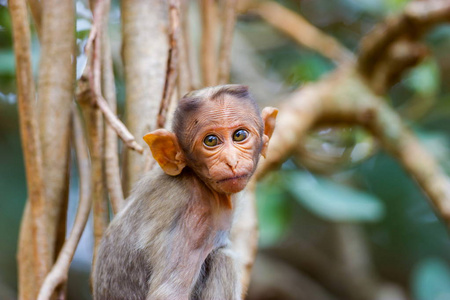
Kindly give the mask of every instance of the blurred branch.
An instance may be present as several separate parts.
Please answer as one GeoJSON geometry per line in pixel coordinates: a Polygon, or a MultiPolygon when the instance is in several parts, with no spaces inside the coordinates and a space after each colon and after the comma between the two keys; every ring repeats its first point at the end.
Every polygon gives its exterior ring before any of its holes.
{"type": "Polygon", "coordinates": [[[222,37],[220,45],[219,61],[218,65],[219,69],[218,74],[218,84],[224,84],[229,81],[230,71],[231,48],[232,44],[234,29],[236,20],[236,16],[237,0],[226,0],[224,9],[225,11],[223,21],[222,37]]]}
{"type": "Polygon", "coordinates": [[[254,9],[265,21],[290,37],[300,44],[313,50],[328,58],[336,63],[344,63],[354,60],[354,55],[337,40],[330,36],[322,32],[316,27],[310,23],[300,15],[292,11],[273,1],[266,1],[254,5],[254,9]]]}
{"type": "Polygon", "coordinates": [[[42,24],[42,3],[38,0],[27,0],[27,1],[29,5],[30,9],[33,19],[35,27],[37,32],[38,38],[42,38],[42,32],[41,28],[42,24]]]}
{"type": "Polygon", "coordinates": [[[203,79],[203,86],[214,86],[217,82],[217,70],[216,66],[217,62],[216,51],[216,44],[217,14],[217,9],[216,4],[214,0],[201,0],[200,4],[201,8],[202,29],[201,50],[201,64],[203,79]]]}
{"type": "Polygon", "coordinates": [[[256,211],[256,185],[252,183],[247,186],[242,196],[241,203],[237,214],[236,220],[233,225],[230,236],[231,236],[233,250],[239,255],[239,272],[241,277],[242,291],[243,295],[245,295],[249,285],[250,281],[251,272],[255,259],[258,248],[258,225],[256,211]]]}
{"type": "Polygon", "coordinates": [[[340,299],[333,295],[317,282],[294,268],[289,264],[287,264],[280,260],[263,254],[257,256],[255,264],[254,271],[252,275],[252,282],[249,291],[248,299],[253,300],[279,299],[294,300],[335,300],[340,299]]]}
{"type": "Polygon", "coordinates": [[[50,261],[50,246],[47,238],[46,223],[44,211],[45,205],[45,190],[43,176],[43,166],[39,130],[37,122],[37,113],[35,97],[35,88],[32,73],[31,59],[30,30],[27,8],[25,0],[10,0],[9,5],[12,23],[16,70],[20,127],[22,146],[24,154],[28,194],[27,207],[23,216],[20,235],[18,259],[19,267],[19,280],[20,284],[19,295],[20,299],[33,299],[36,294],[35,288],[39,286],[48,270],[50,261]],[[25,229],[31,229],[31,232],[24,232],[25,229]]]}
{"type": "Polygon", "coordinates": [[[383,57],[369,75],[368,79],[368,83],[375,93],[379,95],[385,94],[391,86],[398,82],[405,71],[416,65],[426,57],[429,51],[425,45],[420,42],[403,39],[394,42],[386,51],[383,57]]]}
{"type": "Polygon", "coordinates": [[[177,44],[178,48],[179,65],[178,72],[179,72],[178,79],[178,93],[177,98],[181,98],[183,96],[192,89],[193,76],[192,63],[190,58],[191,52],[191,44],[189,32],[189,22],[188,18],[189,14],[189,10],[190,0],[181,0],[179,13],[180,17],[180,31],[178,42],[177,44]]]}
{"type": "Polygon", "coordinates": [[[268,74],[264,74],[264,61],[259,57],[257,52],[238,29],[234,32],[232,54],[233,58],[231,62],[231,71],[236,82],[240,82],[250,86],[252,94],[258,101],[259,104],[268,105],[274,105],[274,99],[287,93],[287,89],[284,85],[283,80],[278,74],[274,73],[268,74]]]}
{"type": "Polygon", "coordinates": [[[450,227],[450,180],[436,161],[424,148],[410,130],[408,130],[394,109],[387,105],[383,98],[377,96],[373,92],[385,92],[394,82],[384,79],[399,77],[404,71],[417,63],[425,53],[424,49],[416,40],[434,25],[450,20],[450,2],[441,0],[422,2],[412,2],[401,15],[387,20],[364,39],[360,56],[356,65],[352,63],[343,64],[335,71],[319,81],[305,86],[291,95],[281,108],[275,133],[270,144],[268,158],[260,164],[255,179],[261,179],[270,170],[278,167],[294,152],[298,142],[313,128],[323,122],[330,123],[344,123],[360,125],[368,129],[386,150],[394,156],[420,185],[446,223],[450,227]],[[388,76],[375,73],[375,64],[384,66],[384,73],[389,72],[388,76]],[[370,76],[381,78],[383,83],[378,85],[371,80],[370,76]]]}
{"type": "Polygon", "coordinates": [[[45,279],[39,293],[38,300],[45,300],[50,298],[56,288],[63,283],[67,281],[70,264],[78,244],[87,222],[92,205],[91,200],[90,173],[89,156],[87,150],[86,138],[83,132],[82,123],[78,110],[74,106],[73,113],[73,136],[76,152],[78,165],[80,193],[78,209],[72,230],[69,237],[65,242],[52,269],[45,279]]]}
{"type": "Polygon", "coordinates": [[[398,80],[403,72],[409,67],[413,66],[427,54],[426,47],[417,41],[434,26],[438,24],[450,21],[450,2],[446,0],[431,0],[429,1],[414,1],[408,4],[402,14],[389,18],[384,22],[376,26],[374,30],[363,39],[358,60],[357,67],[360,72],[367,80],[369,85],[379,94],[383,93],[398,80]]]}
{"type": "Polygon", "coordinates": [[[178,71],[181,66],[179,66],[179,51],[180,29],[179,27],[180,23],[180,0],[169,0],[169,21],[170,25],[169,38],[169,55],[167,64],[165,84],[163,92],[163,95],[157,120],[157,128],[163,128],[166,124],[167,115],[170,103],[177,83],[178,71]]]}
{"type": "MultiPolygon", "coordinates": [[[[371,278],[370,273],[363,275],[363,278],[357,278],[361,275],[360,271],[357,276],[346,264],[346,261],[338,261],[333,256],[328,254],[314,243],[306,238],[301,238],[297,235],[280,243],[262,252],[280,258],[291,266],[302,271],[310,277],[321,283],[324,287],[339,299],[357,300],[382,299],[377,296],[385,289],[387,285],[379,281],[375,276],[371,278]]],[[[392,289],[396,289],[400,295],[389,298],[391,300],[405,300],[399,287],[391,285],[392,289]]]]}
{"type": "Polygon", "coordinates": [[[276,130],[269,147],[268,159],[261,163],[255,178],[260,180],[269,170],[279,167],[293,152],[297,145],[312,128],[324,121],[340,123],[358,124],[368,129],[387,151],[396,158],[418,183],[432,202],[449,227],[450,225],[450,180],[435,160],[420,143],[410,130],[406,128],[398,114],[382,98],[375,95],[362,80],[358,72],[352,67],[342,67],[329,76],[315,83],[307,85],[292,95],[281,107],[276,130]]]}

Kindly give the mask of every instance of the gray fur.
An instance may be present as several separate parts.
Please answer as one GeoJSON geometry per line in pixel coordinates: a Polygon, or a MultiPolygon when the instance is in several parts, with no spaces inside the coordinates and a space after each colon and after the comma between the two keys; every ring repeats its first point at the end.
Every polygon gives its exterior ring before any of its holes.
{"type": "MultiPolygon", "coordinates": [[[[196,200],[189,194],[193,187],[192,179],[193,173],[185,172],[175,177],[168,176],[157,168],[142,179],[136,186],[129,199],[126,208],[116,216],[108,228],[102,240],[93,270],[93,280],[94,300],[143,299],[179,299],[232,300],[240,298],[240,290],[238,277],[228,238],[229,230],[217,230],[212,226],[201,226],[209,229],[205,231],[204,240],[202,235],[198,238],[196,229],[184,224],[193,218],[186,213],[196,200]],[[193,244],[191,236],[195,236],[193,244]],[[195,244],[195,237],[199,239],[195,244]]],[[[206,218],[214,218],[215,209],[205,212],[206,218]]]]}

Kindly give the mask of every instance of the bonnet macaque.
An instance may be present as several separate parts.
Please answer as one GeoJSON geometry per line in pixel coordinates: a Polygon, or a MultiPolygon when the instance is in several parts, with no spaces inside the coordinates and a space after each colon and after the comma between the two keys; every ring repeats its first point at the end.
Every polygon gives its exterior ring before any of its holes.
{"type": "Polygon", "coordinates": [[[265,107],[261,115],[246,86],[236,85],[224,85],[191,92],[181,99],[173,119],[173,133],[161,128],[143,136],[159,166],[144,176],[137,184],[129,197],[127,206],[115,217],[103,237],[93,271],[93,282],[94,300],[135,299],[155,299],[178,300],[197,299],[216,300],[241,299],[241,290],[235,255],[232,250],[228,237],[232,225],[235,208],[239,201],[239,192],[243,190],[256,168],[260,155],[265,156],[269,141],[274,129],[277,109],[265,107]]]}

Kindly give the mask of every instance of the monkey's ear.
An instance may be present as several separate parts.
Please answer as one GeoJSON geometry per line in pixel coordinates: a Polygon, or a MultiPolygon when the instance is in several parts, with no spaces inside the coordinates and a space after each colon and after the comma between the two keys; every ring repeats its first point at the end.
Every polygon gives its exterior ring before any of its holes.
{"type": "Polygon", "coordinates": [[[177,139],[174,133],[168,131],[164,129],[159,129],[145,135],[143,138],[150,148],[153,156],[165,173],[172,176],[175,176],[181,173],[181,172],[185,166],[185,160],[177,139]]]}
{"type": "Polygon", "coordinates": [[[269,142],[275,128],[275,124],[277,115],[278,113],[278,109],[271,107],[267,107],[263,109],[262,114],[262,119],[264,124],[263,145],[261,152],[262,157],[266,157],[267,150],[269,142]]]}

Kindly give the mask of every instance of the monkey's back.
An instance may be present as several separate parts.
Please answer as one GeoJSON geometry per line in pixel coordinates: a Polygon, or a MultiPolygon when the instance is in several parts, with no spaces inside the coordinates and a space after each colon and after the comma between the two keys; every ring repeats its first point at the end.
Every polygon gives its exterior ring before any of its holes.
{"type": "Polygon", "coordinates": [[[94,296],[95,300],[145,299],[148,291],[151,272],[152,253],[156,251],[155,246],[160,238],[167,235],[163,230],[171,229],[169,225],[177,221],[179,205],[183,205],[179,200],[180,193],[186,192],[187,186],[184,176],[170,177],[158,169],[147,174],[138,183],[131,194],[127,205],[114,219],[106,231],[99,247],[92,278],[94,296]],[[177,195],[178,203],[172,198],[177,195]]]}

